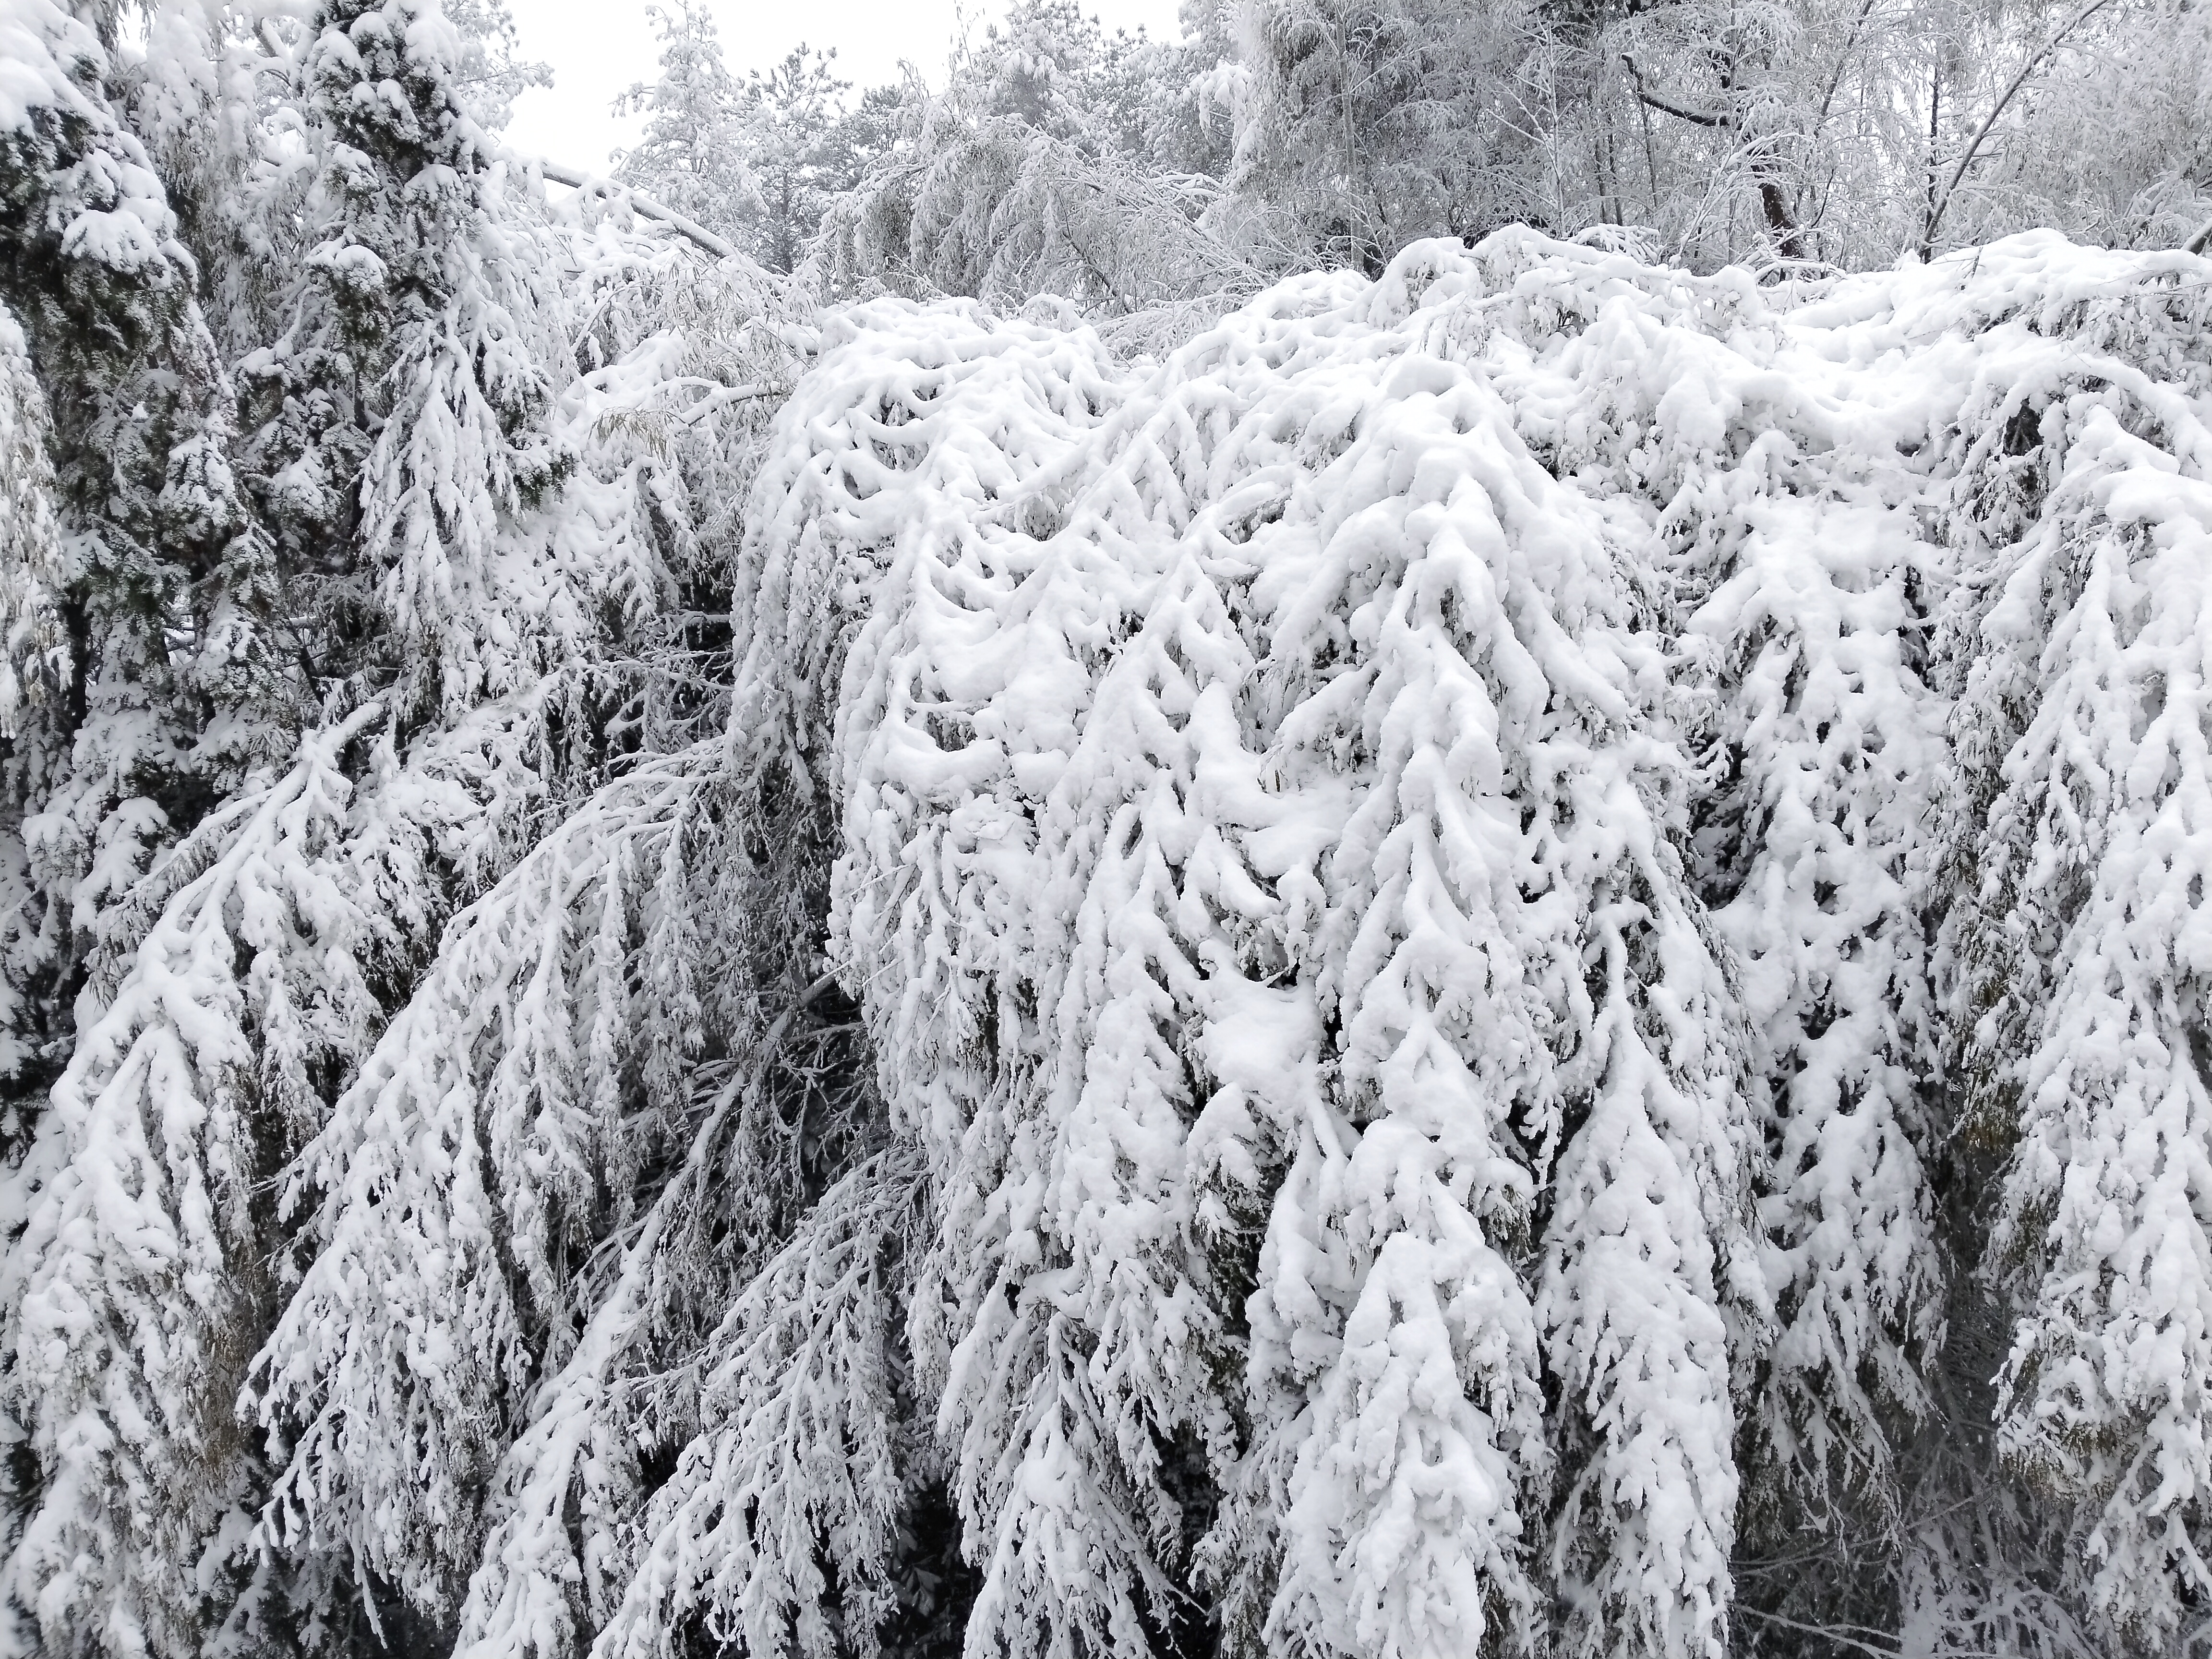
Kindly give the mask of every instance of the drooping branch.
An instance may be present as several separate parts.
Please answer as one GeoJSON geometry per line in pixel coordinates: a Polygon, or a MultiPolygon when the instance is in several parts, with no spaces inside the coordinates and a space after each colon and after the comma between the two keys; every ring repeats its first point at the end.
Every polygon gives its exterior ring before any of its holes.
{"type": "Polygon", "coordinates": [[[689,217],[668,207],[649,195],[629,186],[550,161],[540,162],[541,175],[549,181],[580,190],[590,189],[625,198],[635,212],[670,227],[716,258],[739,258],[736,248],[689,217]]]}

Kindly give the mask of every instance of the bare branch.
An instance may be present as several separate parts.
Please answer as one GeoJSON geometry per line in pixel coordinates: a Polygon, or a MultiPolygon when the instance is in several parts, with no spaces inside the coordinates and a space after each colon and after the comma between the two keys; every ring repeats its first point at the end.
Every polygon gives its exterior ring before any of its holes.
{"type": "Polygon", "coordinates": [[[1876,0],[1863,0],[1854,20],[1842,51],[1838,54],[1813,126],[1813,134],[1816,137],[1824,127],[1864,26],[1875,6],[1876,0]]]}
{"type": "Polygon", "coordinates": [[[1640,71],[1632,58],[1624,52],[1622,58],[1633,81],[1637,95],[1641,102],[1662,112],[1698,125],[1721,129],[1733,129],[1733,118],[1727,113],[1714,113],[1696,110],[1676,103],[1660,94],[1649,91],[1645,87],[1640,71]]]}

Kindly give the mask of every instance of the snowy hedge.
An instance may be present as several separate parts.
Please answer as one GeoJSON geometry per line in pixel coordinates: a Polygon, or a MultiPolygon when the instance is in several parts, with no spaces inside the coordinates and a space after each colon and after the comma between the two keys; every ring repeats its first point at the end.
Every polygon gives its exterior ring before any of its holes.
{"type": "MultiPolygon", "coordinates": [[[[484,57],[503,7],[353,0],[252,10],[162,0],[134,37],[110,8],[0,0],[0,1650],[137,1659],[416,1651],[476,1659],[1270,1656],[2173,1654],[2212,1631],[2212,262],[2024,235],[1856,276],[1802,262],[1700,275],[1516,228],[1278,283],[1222,228],[1254,178],[1319,179],[1290,125],[1233,182],[1143,173],[1094,131],[933,102],[848,191],[797,280],[672,244],[608,187],[556,201],[479,118],[526,69],[484,57]],[[1100,291],[981,303],[861,294],[928,225],[965,227],[927,268],[992,291],[1075,276],[1100,291]]],[[[1035,9],[981,60],[1015,93],[1073,96],[1035,9]]],[[[1304,26],[1251,39],[1267,76],[1212,78],[1281,122],[1304,26]]]]}
{"type": "Polygon", "coordinates": [[[917,1595],[915,1518],[941,1489],[975,1573],[968,1651],[1074,1656],[1219,1639],[1255,1653],[1717,1653],[1798,1630],[1883,1620],[1915,1652],[2182,1639],[2205,1593],[2212,1340],[2212,1050],[2204,1024],[2209,343],[2203,261],[2089,253],[2043,234],[1919,267],[1795,289],[1671,271],[1515,232],[1279,286],[1159,363],[1122,364],[1073,319],[883,301],[831,314],[751,485],[728,738],[611,787],[469,912],[301,1162],[314,1261],[254,1370],[250,1407],[287,1452],[261,1546],[349,1555],[453,1619],[468,1654],[674,1654],[700,1629],[760,1656],[867,1648],[917,1595]],[[780,858],[826,899],[829,974],[727,1018],[753,1068],[683,1108],[698,991],[804,947],[759,924],[758,874],[780,858]],[[785,1056],[797,1024],[872,1062],[830,1086],[785,1056]]]}

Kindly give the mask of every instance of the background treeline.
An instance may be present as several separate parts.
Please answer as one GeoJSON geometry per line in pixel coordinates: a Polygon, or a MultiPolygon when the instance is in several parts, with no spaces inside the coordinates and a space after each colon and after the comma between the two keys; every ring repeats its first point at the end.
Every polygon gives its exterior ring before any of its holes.
{"type": "Polygon", "coordinates": [[[630,94],[649,126],[617,170],[781,271],[806,267],[831,283],[1018,300],[1044,289],[1114,316],[1249,286],[1318,263],[1373,270],[1408,241],[1442,234],[1472,240],[1516,222],[1564,237],[1586,234],[1698,270],[1742,261],[1865,269],[2041,225],[2106,246],[2179,246],[2212,216],[2207,17],[2203,6],[2118,0],[1355,0],[1186,5],[1178,42],[1107,33],[1072,0],[1018,0],[1004,18],[971,33],[941,88],[915,80],[853,95],[828,53],[799,51],[768,74],[732,75],[705,11],[662,11],[663,79],[630,94]]]}

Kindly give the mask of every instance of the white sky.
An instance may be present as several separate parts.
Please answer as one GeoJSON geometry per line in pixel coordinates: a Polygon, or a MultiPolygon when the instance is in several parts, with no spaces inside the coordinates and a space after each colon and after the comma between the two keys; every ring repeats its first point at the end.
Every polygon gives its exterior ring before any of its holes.
{"type": "MultiPolygon", "coordinates": [[[[629,85],[657,76],[656,35],[643,0],[512,0],[524,56],[550,64],[556,79],[552,88],[528,90],[518,101],[506,137],[514,147],[592,172],[605,168],[610,149],[635,142],[639,124],[634,118],[616,118],[609,106],[629,85]]],[[[976,29],[1004,12],[1004,0],[711,0],[726,55],[735,73],[769,66],[801,42],[817,48],[836,47],[839,75],[860,88],[896,80],[901,59],[912,59],[933,82],[940,82],[950,46],[964,23],[976,29]]],[[[1109,28],[1144,27],[1157,38],[1179,39],[1176,0],[1084,0],[1084,10],[1098,15],[1109,28]]]]}

